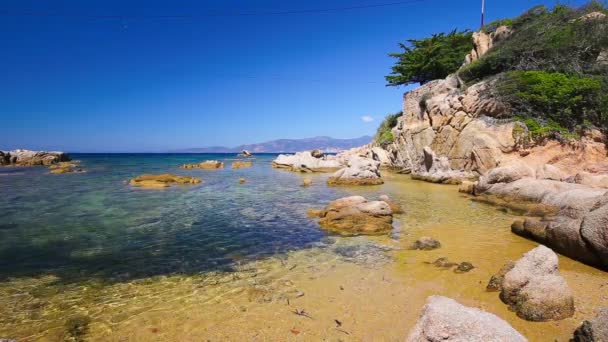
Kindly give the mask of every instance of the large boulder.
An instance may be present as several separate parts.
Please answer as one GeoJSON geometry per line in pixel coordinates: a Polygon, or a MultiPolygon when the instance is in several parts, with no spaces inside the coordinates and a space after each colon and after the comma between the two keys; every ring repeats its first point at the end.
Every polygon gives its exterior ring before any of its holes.
{"type": "Polygon", "coordinates": [[[130,180],[129,184],[133,186],[140,187],[156,189],[165,188],[169,187],[172,185],[188,185],[197,184],[201,183],[201,179],[195,177],[187,176],[180,176],[172,174],[145,174],[134,178],[130,180]]]}
{"type": "Polygon", "coordinates": [[[330,202],[325,208],[319,211],[309,211],[309,215],[319,217],[319,223],[322,228],[341,235],[382,235],[392,231],[393,214],[389,204],[383,201],[369,201],[361,196],[350,196],[330,202]]]}
{"type": "Polygon", "coordinates": [[[505,303],[522,318],[531,321],[540,321],[559,320],[570,317],[574,314],[574,302],[572,293],[563,277],[559,274],[557,255],[550,249],[542,245],[523,255],[504,276],[502,280],[500,298],[505,303]]]}
{"type": "Polygon", "coordinates": [[[321,157],[316,152],[314,157],[312,152],[306,151],[290,155],[281,154],[273,161],[272,166],[276,168],[289,169],[287,170],[298,172],[333,172],[342,167],[342,164],[333,156],[326,155],[321,157]]]}
{"type": "Polygon", "coordinates": [[[574,338],[571,340],[574,342],[595,342],[608,341],[608,306],[600,309],[599,313],[595,317],[590,320],[585,320],[581,325],[574,333],[574,338]]]}
{"type": "Polygon", "coordinates": [[[376,185],[383,184],[383,181],[381,177],[379,167],[381,162],[371,159],[354,156],[348,162],[348,166],[337,171],[328,179],[328,185],[376,185]]]}
{"type": "Polygon", "coordinates": [[[69,155],[63,152],[57,152],[35,151],[20,149],[10,151],[4,151],[0,152],[0,165],[9,166],[34,166],[43,165],[47,166],[61,162],[71,161],[69,155]]]}
{"type": "Polygon", "coordinates": [[[505,321],[493,314],[474,308],[465,306],[449,298],[440,296],[429,297],[415,326],[405,341],[412,342],[445,341],[464,342],[508,341],[512,342],[527,341],[527,339],[514,329],[505,321]]]}

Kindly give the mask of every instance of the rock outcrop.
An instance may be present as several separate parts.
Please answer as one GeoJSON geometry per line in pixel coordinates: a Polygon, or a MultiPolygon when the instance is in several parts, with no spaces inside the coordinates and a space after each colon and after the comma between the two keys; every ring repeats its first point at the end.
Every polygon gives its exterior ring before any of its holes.
{"type": "Polygon", "coordinates": [[[355,156],[348,159],[348,166],[335,172],[327,181],[328,185],[378,185],[384,183],[381,177],[379,168],[380,166],[380,162],[367,158],[363,158],[355,156]]]}
{"type": "Polygon", "coordinates": [[[513,233],[532,239],[550,247],[562,254],[599,268],[608,269],[608,198],[607,189],[601,187],[602,176],[584,176],[580,174],[569,179],[572,183],[552,179],[565,177],[550,168],[535,171],[521,162],[494,169],[481,177],[474,190],[475,195],[490,202],[516,208],[525,206],[530,215],[541,217],[515,221],[511,228],[513,233]]]}
{"type": "Polygon", "coordinates": [[[0,166],[34,166],[43,165],[47,166],[61,162],[65,162],[70,161],[70,157],[65,152],[57,152],[35,151],[18,149],[11,151],[0,151],[0,166]]]}
{"type": "Polygon", "coordinates": [[[524,256],[513,264],[507,264],[497,276],[492,277],[489,285],[491,290],[500,289],[500,298],[505,303],[522,318],[531,321],[538,321],[559,320],[570,317],[574,314],[574,302],[572,293],[565,280],[559,273],[557,255],[550,249],[542,245],[522,255],[524,256]]]}
{"type": "Polygon", "coordinates": [[[449,298],[440,296],[432,296],[427,299],[427,303],[424,307],[417,323],[405,341],[412,342],[445,341],[473,342],[502,341],[516,342],[528,340],[506,322],[495,315],[476,308],[467,307],[449,298]]]}
{"type": "Polygon", "coordinates": [[[474,49],[465,58],[465,65],[469,64],[475,61],[484,55],[497,43],[505,39],[511,35],[513,31],[509,27],[505,26],[499,26],[494,32],[488,33],[482,30],[474,33],[473,35],[474,49]]]}
{"type": "Polygon", "coordinates": [[[134,178],[130,180],[129,184],[133,186],[157,189],[160,188],[166,188],[172,185],[187,185],[198,184],[202,182],[199,178],[187,176],[181,176],[170,174],[145,174],[134,178]]]}
{"type": "Polygon", "coordinates": [[[343,166],[337,159],[335,156],[326,155],[320,156],[316,152],[314,157],[311,152],[307,151],[303,152],[299,152],[291,155],[280,154],[272,163],[272,167],[284,169],[296,172],[334,172],[343,166]]]}
{"type": "Polygon", "coordinates": [[[319,224],[322,228],[341,235],[382,235],[392,231],[393,214],[389,204],[383,201],[369,201],[361,196],[352,196],[339,199],[331,202],[323,209],[318,211],[314,210],[308,212],[310,216],[319,218],[319,224]]]}
{"type": "Polygon", "coordinates": [[[608,341],[608,307],[603,307],[595,317],[590,320],[585,320],[581,325],[574,333],[574,338],[570,341],[577,342],[593,342],[608,341]]]}
{"type": "Polygon", "coordinates": [[[184,164],[180,167],[182,168],[187,169],[222,169],[224,168],[224,163],[216,160],[209,160],[194,164],[184,164]]]}
{"type": "Polygon", "coordinates": [[[86,171],[82,168],[81,168],[78,161],[75,161],[71,162],[59,162],[55,164],[53,164],[49,166],[50,172],[52,174],[57,174],[78,173],[82,173],[86,171]]]}

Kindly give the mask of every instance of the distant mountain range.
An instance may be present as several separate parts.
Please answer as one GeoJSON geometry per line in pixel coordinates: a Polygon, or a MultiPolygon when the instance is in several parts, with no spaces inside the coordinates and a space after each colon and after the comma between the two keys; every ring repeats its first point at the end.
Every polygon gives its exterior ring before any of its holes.
{"type": "Polygon", "coordinates": [[[301,139],[281,139],[255,144],[241,145],[233,148],[220,146],[216,146],[175,150],[170,151],[174,153],[236,153],[247,150],[253,153],[289,153],[317,149],[330,153],[337,152],[364,145],[370,143],[372,139],[371,135],[350,139],[336,139],[325,136],[301,139]]]}

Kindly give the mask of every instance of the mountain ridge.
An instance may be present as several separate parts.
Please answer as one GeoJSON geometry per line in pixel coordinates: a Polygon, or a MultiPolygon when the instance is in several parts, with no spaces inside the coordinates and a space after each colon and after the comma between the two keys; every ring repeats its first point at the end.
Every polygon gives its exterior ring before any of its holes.
{"type": "Polygon", "coordinates": [[[312,138],[292,139],[279,139],[253,144],[245,144],[234,147],[217,146],[213,146],[194,148],[177,149],[168,152],[177,153],[236,153],[247,150],[253,153],[292,153],[306,150],[319,149],[325,152],[338,152],[363,145],[367,144],[372,141],[372,136],[364,136],[356,138],[346,139],[337,139],[327,136],[317,136],[312,138]]]}

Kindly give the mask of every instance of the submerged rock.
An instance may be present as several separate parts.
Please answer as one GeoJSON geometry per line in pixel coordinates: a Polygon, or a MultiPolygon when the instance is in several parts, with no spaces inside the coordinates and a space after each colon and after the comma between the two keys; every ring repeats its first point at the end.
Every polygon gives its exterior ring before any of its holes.
{"type": "Polygon", "coordinates": [[[71,160],[67,153],[61,152],[31,151],[32,150],[16,149],[18,150],[6,151],[0,151],[0,166],[34,166],[43,165],[47,166],[61,162],[66,162],[71,160]]]}
{"type": "Polygon", "coordinates": [[[328,185],[378,185],[384,183],[381,177],[379,169],[380,162],[368,158],[352,157],[348,162],[348,166],[337,171],[327,181],[328,185]]]}
{"type": "Polygon", "coordinates": [[[343,235],[380,235],[388,233],[392,230],[393,213],[388,204],[383,201],[369,201],[361,196],[352,196],[339,199],[331,202],[322,211],[311,213],[309,210],[309,215],[316,213],[320,219],[319,223],[322,228],[343,235]]]}
{"type": "Polygon", "coordinates": [[[312,185],[312,179],[308,178],[305,178],[303,181],[301,186],[303,187],[307,187],[312,185]]]}
{"type": "Polygon", "coordinates": [[[591,320],[586,320],[578,327],[574,333],[574,338],[570,341],[577,342],[595,342],[608,341],[608,306],[600,309],[599,313],[591,320]]]}
{"type": "Polygon", "coordinates": [[[253,166],[253,162],[251,161],[233,161],[231,167],[233,169],[237,169],[248,168],[253,166]]]}
{"type": "Polygon", "coordinates": [[[441,247],[441,243],[437,240],[434,239],[430,237],[421,237],[412,244],[411,249],[416,250],[432,250],[437,249],[441,247]]]}
{"type": "Polygon", "coordinates": [[[475,182],[465,180],[461,182],[458,187],[458,191],[461,193],[472,194],[474,194],[475,190],[475,187],[477,183],[475,182]]]}
{"type": "Polygon", "coordinates": [[[450,268],[455,266],[459,264],[452,262],[450,262],[448,258],[444,257],[440,257],[430,264],[434,265],[435,267],[442,268],[450,268]]]}
{"type": "Polygon", "coordinates": [[[515,261],[508,261],[498,272],[492,276],[487,286],[486,287],[486,291],[491,292],[498,292],[502,290],[502,282],[503,284],[505,274],[511,270],[515,265],[515,261]]]}
{"type": "Polygon", "coordinates": [[[473,264],[469,262],[461,262],[456,268],[454,271],[456,273],[465,273],[470,271],[474,269],[475,268],[473,264]]]}
{"type": "Polygon", "coordinates": [[[394,215],[395,214],[402,214],[405,212],[404,211],[400,204],[390,199],[388,195],[382,195],[378,197],[379,200],[388,203],[394,215]]]}
{"type": "Polygon", "coordinates": [[[187,169],[199,168],[197,169],[223,169],[224,167],[224,163],[216,160],[206,160],[208,161],[204,161],[197,164],[184,164],[180,167],[182,168],[187,169]]]}
{"type": "Polygon", "coordinates": [[[523,255],[504,275],[502,283],[498,284],[499,278],[495,278],[493,288],[501,287],[500,297],[503,302],[509,305],[512,310],[516,312],[519,317],[531,321],[538,321],[559,320],[570,317],[574,314],[574,299],[570,289],[558,270],[558,259],[556,254],[548,248],[542,245],[523,255]]]}
{"type": "Polygon", "coordinates": [[[320,158],[318,152],[313,156],[312,152],[305,151],[290,155],[281,154],[273,161],[272,166],[278,168],[285,169],[296,172],[333,172],[342,167],[342,164],[337,160],[335,156],[331,156],[325,155],[320,158]]]}
{"type": "Polygon", "coordinates": [[[476,308],[467,307],[449,298],[440,296],[429,297],[415,326],[405,341],[412,342],[445,341],[475,342],[498,341],[507,341],[512,342],[528,340],[502,319],[492,314],[476,308]]]}
{"type": "Polygon", "coordinates": [[[129,184],[133,186],[151,188],[165,188],[175,184],[197,184],[201,183],[201,179],[189,176],[181,176],[170,174],[144,174],[130,180],[129,184]]]}
{"type": "Polygon", "coordinates": [[[50,165],[49,167],[51,175],[52,174],[57,174],[76,173],[80,173],[85,172],[85,170],[79,167],[78,162],[58,162],[60,163],[50,165]]]}

